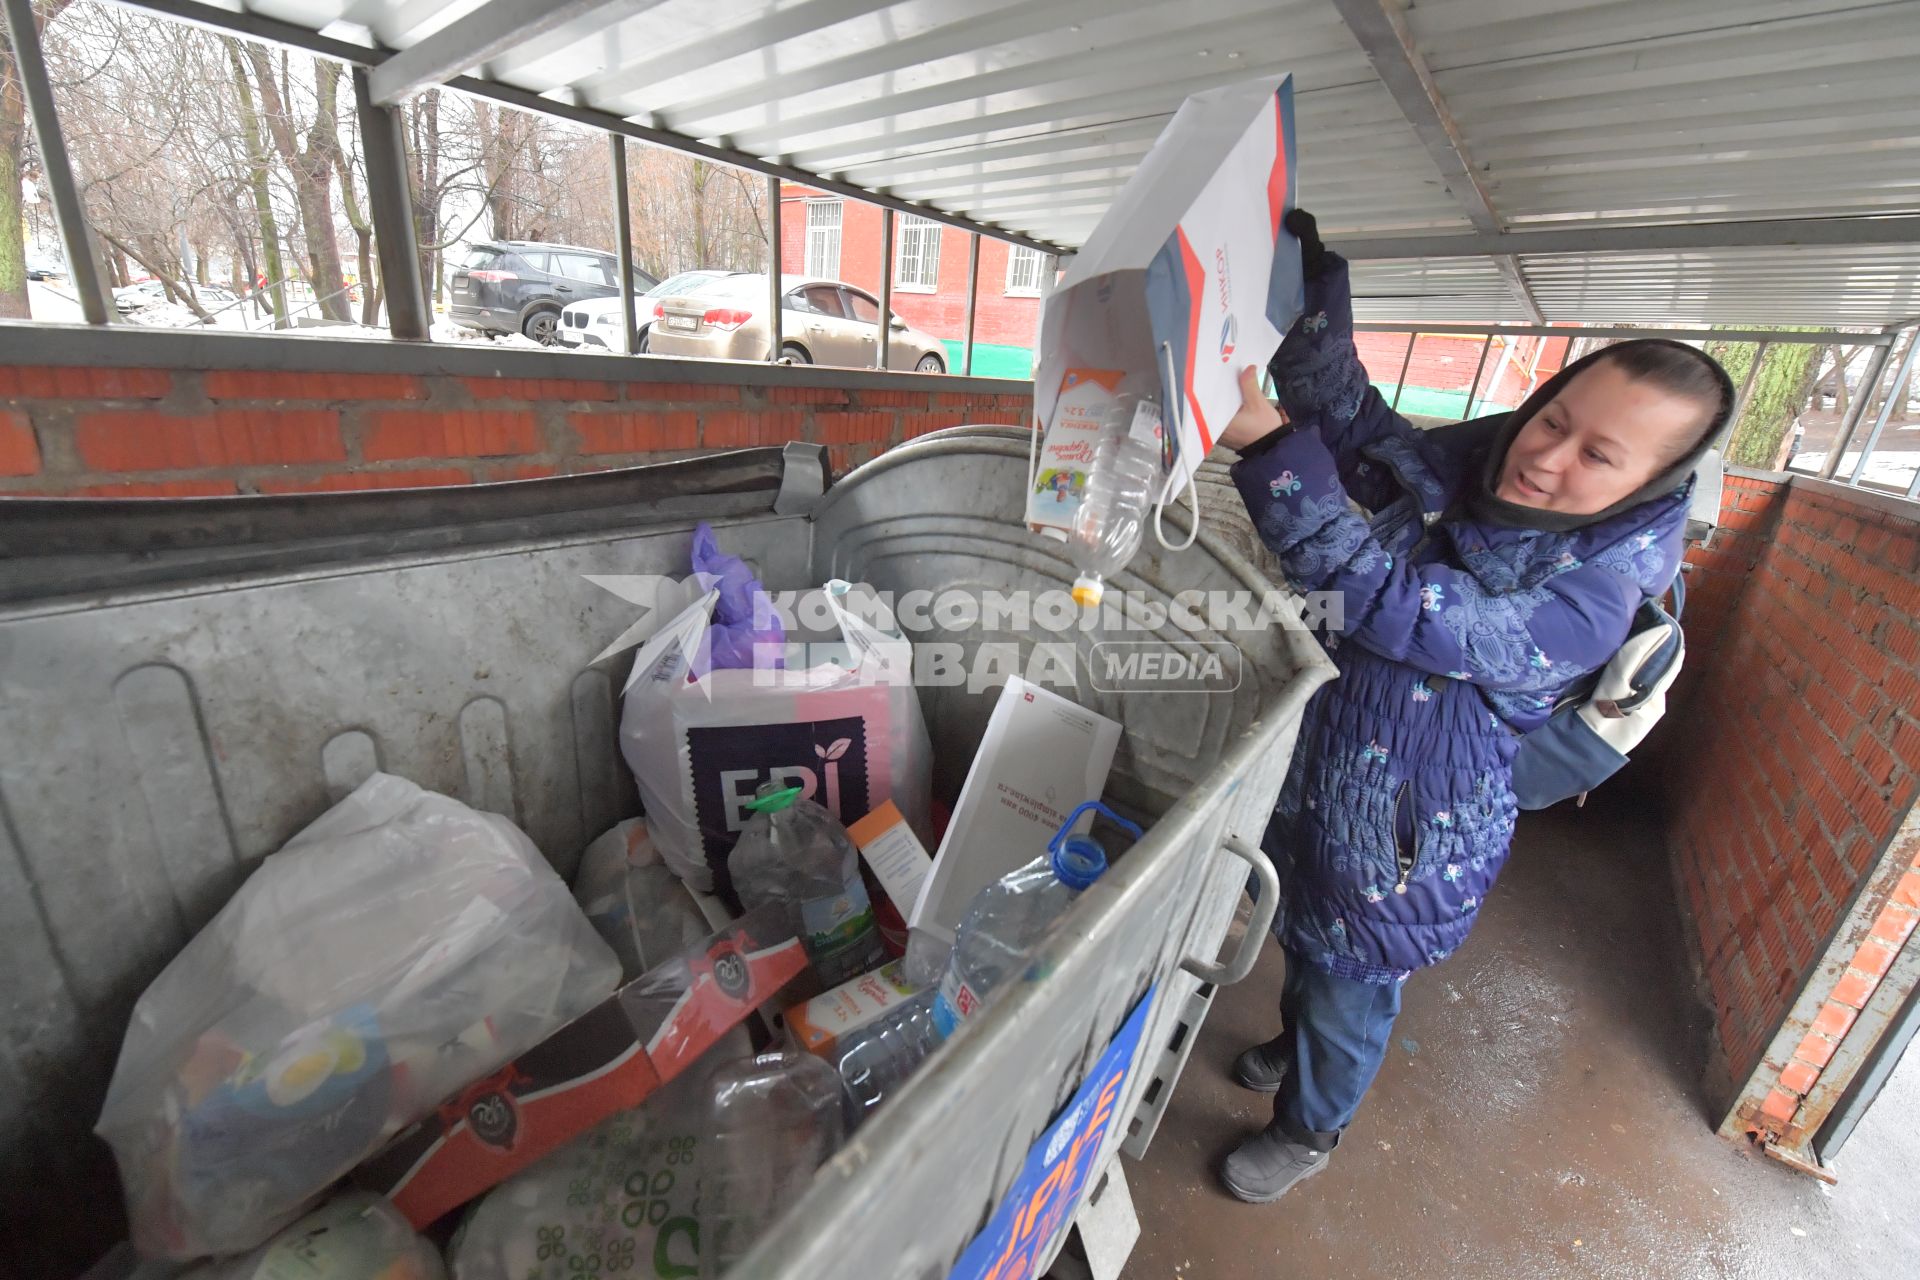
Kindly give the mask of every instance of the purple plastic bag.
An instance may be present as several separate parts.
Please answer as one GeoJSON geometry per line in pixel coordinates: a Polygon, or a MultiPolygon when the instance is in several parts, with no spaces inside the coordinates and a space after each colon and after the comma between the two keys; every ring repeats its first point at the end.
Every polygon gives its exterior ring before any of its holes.
{"type": "Polygon", "coordinates": [[[709,576],[718,591],[702,653],[695,654],[691,666],[696,679],[712,669],[749,668],[756,666],[756,646],[772,646],[762,652],[761,666],[783,667],[784,629],[777,614],[770,607],[764,610],[763,626],[756,626],[755,597],[765,590],[742,559],[720,551],[711,524],[700,522],[694,532],[691,560],[694,573],[709,576]]]}

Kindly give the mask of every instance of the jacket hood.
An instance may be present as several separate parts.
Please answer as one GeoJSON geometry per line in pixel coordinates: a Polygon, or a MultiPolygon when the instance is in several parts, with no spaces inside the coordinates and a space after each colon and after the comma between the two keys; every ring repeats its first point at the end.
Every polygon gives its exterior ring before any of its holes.
{"type": "Polygon", "coordinates": [[[1665,339],[1637,339],[1588,354],[1555,374],[1515,410],[1501,418],[1474,420],[1474,427],[1486,422],[1488,441],[1479,466],[1470,472],[1467,483],[1467,507],[1474,519],[1490,525],[1555,532],[1567,532],[1604,522],[1649,501],[1675,492],[1689,480],[1699,463],[1720,436],[1734,407],[1735,393],[1729,377],[1716,360],[1710,362],[1721,386],[1721,405],[1693,448],[1663,471],[1623,499],[1596,513],[1581,515],[1548,511],[1512,503],[1495,495],[1508,450],[1522,428],[1578,374],[1601,359],[1618,354],[1621,347],[1643,344],[1685,346],[1665,339]]]}

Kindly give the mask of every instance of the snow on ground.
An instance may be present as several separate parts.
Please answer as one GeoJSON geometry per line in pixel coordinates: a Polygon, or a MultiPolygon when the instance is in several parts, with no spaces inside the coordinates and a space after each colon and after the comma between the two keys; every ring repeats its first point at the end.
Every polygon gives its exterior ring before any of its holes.
{"type": "MultiPolygon", "coordinates": [[[[216,329],[224,331],[275,333],[270,316],[264,318],[250,302],[213,311],[210,322],[204,322],[189,309],[177,303],[163,302],[149,305],[122,316],[116,313],[115,321],[144,327],[216,329]]],[[[84,323],[84,313],[70,287],[63,282],[28,282],[29,304],[33,320],[51,323],[84,323]]],[[[494,338],[456,325],[444,317],[436,317],[430,331],[431,340],[442,343],[491,343],[496,346],[537,350],[543,348],[521,333],[494,338]]],[[[278,331],[282,336],[389,341],[392,337],[386,328],[347,324],[295,328],[278,331]]]]}
{"type": "MultiPolygon", "coordinates": [[[[1920,450],[1880,448],[1875,451],[1861,477],[1867,483],[1905,489],[1913,480],[1916,470],[1920,468],[1920,450]]],[[[1795,457],[1791,467],[1793,471],[1818,473],[1826,461],[1828,455],[1823,451],[1802,453],[1795,457]]],[[[1843,454],[1835,477],[1844,481],[1850,477],[1860,458],[1860,451],[1854,450],[1843,454]]]]}

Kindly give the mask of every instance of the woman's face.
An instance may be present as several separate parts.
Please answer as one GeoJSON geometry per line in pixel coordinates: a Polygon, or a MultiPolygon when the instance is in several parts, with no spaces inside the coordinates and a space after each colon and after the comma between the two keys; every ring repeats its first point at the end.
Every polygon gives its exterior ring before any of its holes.
{"type": "Polygon", "coordinates": [[[1703,428],[1703,408],[1697,400],[1673,395],[1650,382],[1636,380],[1614,363],[1603,359],[1580,372],[1526,423],[1508,448],[1495,496],[1517,505],[1571,515],[1591,515],[1606,509],[1647,483],[1676,456],[1677,442],[1703,428]]]}

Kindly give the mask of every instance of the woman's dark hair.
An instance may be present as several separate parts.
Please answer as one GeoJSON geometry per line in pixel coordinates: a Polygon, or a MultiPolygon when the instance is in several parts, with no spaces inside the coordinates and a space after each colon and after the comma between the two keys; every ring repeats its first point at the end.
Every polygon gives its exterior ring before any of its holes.
{"type": "Polygon", "coordinates": [[[1731,411],[1733,394],[1731,380],[1717,361],[1698,349],[1667,339],[1634,339],[1604,349],[1598,361],[1616,365],[1635,380],[1649,382],[1672,395],[1694,400],[1709,411],[1699,430],[1681,437],[1669,447],[1666,460],[1669,464],[1694,451],[1708,433],[1717,428],[1731,411]]]}

